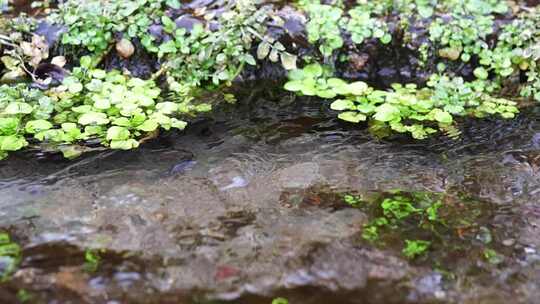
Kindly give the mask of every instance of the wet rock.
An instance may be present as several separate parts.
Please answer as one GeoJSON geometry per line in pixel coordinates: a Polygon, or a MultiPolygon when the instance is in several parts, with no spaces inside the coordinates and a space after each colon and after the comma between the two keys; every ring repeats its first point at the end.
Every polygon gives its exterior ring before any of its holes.
{"type": "Polygon", "coordinates": [[[194,128],[169,144],[128,153],[116,152],[110,155],[98,155],[73,162],[35,162],[16,156],[6,164],[0,164],[0,221],[23,246],[23,262],[9,289],[1,290],[8,296],[21,287],[35,293],[39,300],[67,302],[188,303],[197,298],[223,299],[235,303],[269,303],[276,294],[311,304],[372,302],[377,303],[500,303],[507,302],[534,303],[540,293],[538,289],[540,251],[537,195],[540,184],[537,172],[531,169],[535,153],[507,152],[518,147],[528,147],[536,122],[530,121],[502,138],[495,134],[493,125],[471,130],[459,141],[419,143],[374,140],[362,131],[344,129],[330,119],[315,119],[325,114],[312,104],[295,104],[285,109],[273,110],[271,102],[265,101],[253,111],[238,117],[239,122],[194,128]],[[340,195],[349,191],[364,196],[394,190],[446,192],[444,203],[463,211],[458,218],[444,218],[449,227],[461,224],[441,235],[444,240],[459,240],[464,248],[433,248],[425,258],[410,261],[402,258],[401,238],[388,246],[368,243],[361,238],[364,225],[373,219],[373,214],[344,204],[340,195]],[[85,248],[101,249],[101,264],[96,273],[83,272],[85,248]],[[492,266],[484,257],[486,247],[505,257],[502,264],[492,266]],[[449,275],[444,277],[432,268],[440,255],[449,275]]]}
{"type": "Polygon", "coordinates": [[[53,46],[57,42],[59,38],[63,33],[67,31],[67,28],[63,26],[59,25],[51,24],[47,22],[43,21],[43,22],[38,23],[37,27],[34,33],[37,35],[45,37],[46,41],[49,46],[53,46]]]}
{"type": "Polygon", "coordinates": [[[187,15],[183,15],[175,20],[176,25],[178,28],[182,28],[186,29],[187,33],[192,31],[194,26],[197,25],[203,25],[202,21],[192,16],[187,15]]]}

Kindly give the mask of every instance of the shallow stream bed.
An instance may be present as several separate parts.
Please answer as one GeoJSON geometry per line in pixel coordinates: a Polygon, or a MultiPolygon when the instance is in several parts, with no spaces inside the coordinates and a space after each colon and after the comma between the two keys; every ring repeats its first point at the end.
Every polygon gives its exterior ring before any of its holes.
{"type": "Polygon", "coordinates": [[[466,121],[460,139],[440,137],[421,142],[400,138],[379,141],[364,130],[338,122],[320,103],[301,98],[293,103],[289,96],[262,92],[251,95],[251,102],[221,110],[215,118],[194,123],[184,134],[169,134],[132,152],[103,152],[68,161],[45,155],[40,160],[29,154],[17,154],[0,163],[0,227],[24,248],[18,270],[0,286],[0,303],[15,303],[27,297],[31,303],[271,303],[275,297],[286,297],[291,304],[404,303],[537,303],[540,298],[540,129],[540,109],[531,109],[513,121],[466,121]],[[412,222],[391,230],[384,242],[369,242],[362,237],[364,226],[373,219],[372,207],[359,208],[343,202],[343,194],[352,193],[363,198],[381,197],[394,190],[410,193],[428,193],[442,197],[444,224],[437,234],[427,233],[412,222]],[[427,252],[413,260],[405,257],[401,250],[405,239],[416,237],[433,241],[427,252]],[[93,265],[84,252],[100,257],[93,265]]]}

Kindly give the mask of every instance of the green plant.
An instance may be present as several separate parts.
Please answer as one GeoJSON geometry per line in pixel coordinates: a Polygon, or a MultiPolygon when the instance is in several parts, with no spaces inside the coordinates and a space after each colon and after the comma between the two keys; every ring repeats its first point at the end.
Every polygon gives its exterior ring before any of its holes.
{"type": "Polygon", "coordinates": [[[65,78],[62,84],[44,93],[38,90],[28,89],[21,85],[13,87],[4,85],[0,87],[0,157],[7,157],[7,152],[19,150],[28,145],[30,141],[56,144],[66,157],[78,156],[85,148],[77,144],[93,139],[113,149],[131,149],[139,146],[139,141],[159,128],[167,130],[174,128],[183,130],[187,123],[177,117],[208,111],[211,107],[206,104],[192,104],[191,99],[182,99],[178,101],[167,101],[159,99],[161,91],[153,81],[127,77],[118,71],[105,72],[99,69],[91,69],[91,59],[84,56],[81,60],[83,66],[73,70],[73,75],[65,78]]]}
{"type": "Polygon", "coordinates": [[[504,257],[492,249],[486,248],[485,250],[484,248],[483,254],[484,258],[490,263],[493,264],[499,264],[503,262],[504,261],[504,257]]]}
{"type": "Polygon", "coordinates": [[[84,267],[85,271],[90,272],[95,272],[98,270],[101,260],[101,258],[99,254],[99,251],[95,250],[87,249],[84,256],[85,260],[84,267]]]}
{"type": "Polygon", "coordinates": [[[17,299],[22,303],[31,303],[31,302],[33,298],[32,294],[28,292],[28,291],[24,289],[21,289],[17,291],[17,299]]]}
{"type": "Polygon", "coordinates": [[[405,246],[402,252],[408,258],[412,259],[423,254],[427,251],[431,244],[431,242],[422,240],[405,240],[405,246]]]}
{"type": "Polygon", "coordinates": [[[442,205],[443,204],[439,201],[438,201],[435,203],[430,205],[425,211],[428,217],[428,220],[432,221],[436,221],[439,219],[438,210],[442,205]]]}
{"type": "Polygon", "coordinates": [[[160,17],[166,7],[172,8],[180,6],[178,1],[168,1],[160,0],[156,1],[144,0],[112,1],[105,1],[93,0],[81,2],[73,0],[69,0],[60,4],[58,13],[50,16],[49,19],[53,22],[61,23],[67,26],[67,29],[63,35],[61,41],[63,45],[79,46],[83,47],[96,54],[100,54],[106,51],[114,40],[113,36],[114,32],[121,32],[132,38],[137,37],[144,41],[149,41],[153,40],[152,36],[149,34],[148,29],[152,22],[152,18],[160,17]]]}
{"type": "Polygon", "coordinates": [[[306,26],[306,28],[308,35],[308,41],[311,43],[319,43],[319,50],[324,57],[328,57],[332,55],[333,51],[342,47],[344,42],[341,36],[341,30],[339,24],[340,19],[344,11],[340,8],[335,6],[318,4],[319,3],[311,3],[305,7],[306,10],[309,16],[309,20],[306,26]]]}
{"type": "Polygon", "coordinates": [[[527,82],[522,86],[520,94],[524,97],[531,97],[540,102],[540,85],[539,68],[537,63],[540,58],[540,48],[538,43],[539,39],[538,33],[540,30],[540,13],[533,11],[524,14],[519,18],[503,26],[500,33],[497,38],[497,42],[495,48],[483,50],[479,55],[479,63],[483,65],[482,69],[495,75],[497,81],[502,82],[502,80],[512,75],[516,75],[520,71],[524,71],[527,77],[527,82]]]}
{"type": "Polygon", "coordinates": [[[359,205],[362,201],[360,197],[352,195],[344,195],[344,197],[343,198],[346,203],[354,207],[359,205]]]}
{"type": "Polygon", "coordinates": [[[356,123],[370,119],[372,120],[372,130],[390,129],[402,133],[409,132],[414,138],[421,139],[440,130],[453,134],[458,133],[453,125],[455,116],[464,116],[469,115],[477,117],[498,114],[505,118],[512,118],[518,111],[515,103],[505,99],[492,97],[489,93],[495,91],[496,85],[482,80],[466,83],[463,79],[458,77],[451,79],[447,76],[433,75],[425,88],[419,90],[415,84],[402,85],[394,84],[391,91],[376,90],[361,82],[348,83],[338,78],[330,78],[330,70],[317,64],[310,64],[302,69],[289,72],[289,80],[283,87],[287,90],[300,93],[304,95],[313,96],[330,99],[340,95],[345,98],[335,100],[330,106],[333,110],[340,111],[339,118],[346,121],[356,123]]]}
{"type": "Polygon", "coordinates": [[[277,298],[276,298],[272,300],[272,304],[289,304],[289,301],[285,298],[279,297],[277,298]]]}
{"type": "Polygon", "coordinates": [[[293,70],[289,72],[289,81],[285,84],[284,88],[289,91],[296,92],[309,96],[317,96],[323,98],[333,98],[339,95],[359,95],[368,90],[367,84],[359,81],[351,83],[347,83],[339,78],[329,78],[330,70],[318,64],[310,64],[301,69],[293,70]]]}
{"type": "Polygon", "coordinates": [[[487,36],[493,33],[493,16],[476,16],[473,18],[467,18],[457,15],[454,19],[447,23],[442,18],[438,18],[429,26],[430,40],[438,45],[440,48],[438,52],[439,56],[445,58],[452,60],[456,60],[460,58],[463,62],[468,62],[473,55],[477,55],[483,50],[489,48],[485,40],[487,36]]]}
{"type": "Polygon", "coordinates": [[[379,229],[387,226],[390,224],[387,218],[383,217],[378,217],[368,223],[368,224],[364,225],[362,232],[362,238],[365,238],[363,239],[373,242],[380,238],[379,232],[379,229]]]}
{"type": "Polygon", "coordinates": [[[421,210],[414,207],[412,202],[409,198],[402,196],[394,196],[391,198],[387,198],[381,203],[381,207],[384,215],[388,218],[394,218],[398,220],[404,219],[414,213],[420,212],[421,210]]]}
{"type": "Polygon", "coordinates": [[[243,69],[245,65],[256,65],[255,58],[251,55],[250,50],[254,41],[261,38],[265,28],[264,23],[269,14],[263,9],[257,9],[252,1],[238,1],[228,7],[227,11],[220,16],[218,21],[220,25],[219,30],[213,31],[209,29],[209,25],[195,24],[191,31],[181,28],[177,28],[173,21],[166,21],[166,17],[162,18],[166,25],[165,32],[170,35],[171,39],[160,44],[156,49],[157,56],[165,60],[159,73],[166,73],[169,90],[176,93],[178,97],[191,98],[195,89],[210,84],[217,86],[221,84],[230,84],[243,69]]]}
{"type": "Polygon", "coordinates": [[[348,11],[350,18],[345,24],[346,29],[351,35],[352,41],[357,44],[361,44],[365,39],[376,38],[380,40],[383,44],[387,44],[391,41],[392,37],[388,31],[388,27],[386,23],[372,16],[372,13],[367,5],[359,5],[348,11]]]}
{"type": "Polygon", "coordinates": [[[16,270],[21,260],[21,250],[20,246],[12,241],[9,234],[2,232],[0,235],[0,277],[2,281],[7,280],[12,273],[16,270]]]}

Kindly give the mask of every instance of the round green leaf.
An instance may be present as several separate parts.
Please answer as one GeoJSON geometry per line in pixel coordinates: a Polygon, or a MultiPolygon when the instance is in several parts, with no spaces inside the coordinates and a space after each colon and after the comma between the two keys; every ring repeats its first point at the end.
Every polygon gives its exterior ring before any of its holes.
{"type": "Polygon", "coordinates": [[[435,112],[434,117],[438,122],[445,124],[451,124],[453,120],[452,116],[448,112],[440,110],[439,110],[435,112]]]}
{"type": "Polygon", "coordinates": [[[349,122],[356,123],[361,122],[359,121],[364,121],[366,120],[366,116],[364,114],[356,112],[348,111],[346,112],[340,113],[338,116],[338,118],[349,122]]]}
{"type": "Polygon", "coordinates": [[[137,125],[137,129],[142,131],[149,132],[153,131],[157,129],[159,125],[158,124],[155,120],[146,120],[145,122],[138,126],[137,125]]]}
{"type": "Polygon", "coordinates": [[[111,149],[128,150],[136,148],[139,146],[139,142],[133,139],[130,139],[126,140],[115,140],[111,141],[110,146],[111,149]]]}
{"type": "Polygon", "coordinates": [[[89,112],[81,115],[78,120],[78,123],[82,125],[92,125],[90,124],[99,125],[103,125],[109,123],[109,119],[108,119],[106,114],[97,112],[89,112]]]}
{"type": "Polygon", "coordinates": [[[304,86],[303,82],[299,80],[292,80],[285,83],[284,88],[289,91],[296,92],[301,91],[304,86]]]}
{"type": "Polygon", "coordinates": [[[355,107],[354,103],[352,101],[344,99],[340,99],[335,101],[330,105],[330,109],[338,111],[349,110],[353,110],[355,107]]]}
{"type": "Polygon", "coordinates": [[[365,94],[368,90],[369,87],[368,86],[365,82],[358,81],[349,84],[348,87],[349,92],[354,95],[361,95],[365,94]]]}
{"type": "Polygon", "coordinates": [[[475,69],[473,73],[478,79],[482,79],[484,80],[488,78],[488,72],[485,68],[481,67],[479,67],[475,69]]]}
{"type": "Polygon", "coordinates": [[[26,132],[31,134],[35,134],[35,133],[51,129],[53,126],[49,121],[43,120],[33,120],[27,122],[25,128],[26,132]]]}
{"type": "Polygon", "coordinates": [[[32,112],[34,108],[30,105],[26,103],[20,102],[10,102],[4,110],[5,115],[6,114],[28,114],[32,112]]]}
{"type": "Polygon", "coordinates": [[[130,133],[128,129],[124,127],[116,126],[112,126],[107,130],[106,139],[109,140],[125,140],[129,139],[130,135],[130,133]]]}
{"type": "Polygon", "coordinates": [[[0,150],[7,151],[15,151],[19,150],[28,145],[27,141],[21,136],[11,135],[9,136],[0,136],[0,150]]]}
{"type": "Polygon", "coordinates": [[[400,118],[400,112],[398,108],[390,104],[385,103],[387,104],[382,104],[381,106],[377,107],[376,112],[373,118],[379,121],[386,122],[398,119],[400,118]]]}

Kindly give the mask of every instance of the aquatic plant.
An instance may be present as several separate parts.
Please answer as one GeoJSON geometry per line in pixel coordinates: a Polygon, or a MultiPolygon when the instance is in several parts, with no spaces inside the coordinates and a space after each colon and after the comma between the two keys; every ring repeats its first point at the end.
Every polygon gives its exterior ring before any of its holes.
{"type": "Polygon", "coordinates": [[[428,249],[431,243],[431,242],[423,240],[405,240],[405,246],[402,252],[403,252],[404,256],[411,259],[421,255],[425,253],[428,249]]]}
{"type": "Polygon", "coordinates": [[[275,297],[272,301],[272,304],[289,304],[289,302],[286,298],[280,297],[276,298],[275,297]]]}
{"type": "Polygon", "coordinates": [[[289,80],[283,87],[287,90],[310,96],[332,99],[338,96],[343,97],[332,102],[331,109],[342,112],[337,116],[343,120],[355,123],[371,119],[373,129],[382,129],[387,128],[402,133],[410,133],[414,138],[421,139],[440,130],[455,135],[454,116],[468,116],[483,117],[490,115],[498,114],[505,118],[512,118],[518,111],[516,103],[505,99],[493,97],[487,93],[494,89],[487,83],[480,80],[472,82],[466,82],[458,77],[451,79],[447,76],[433,75],[425,88],[420,89],[414,84],[394,84],[390,91],[376,90],[361,82],[348,83],[338,78],[330,78],[329,70],[317,64],[311,64],[300,70],[290,71],[289,80]]]}
{"type": "Polygon", "coordinates": [[[346,196],[345,194],[343,198],[346,203],[352,206],[356,206],[362,202],[361,198],[357,196],[347,194],[346,196]]]}
{"type": "Polygon", "coordinates": [[[131,149],[139,146],[139,141],[159,128],[167,130],[174,128],[183,130],[187,123],[177,117],[208,111],[210,107],[204,103],[192,104],[190,100],[183,99],[178,102],[166,101],[159,98],[161,91],[152,80],[144,80],[123,75],[118,71],[107,72],[100,69],[91,69],[91,59],[84,56],[81,60],[82,66],[73,70],[72,76],[66,77],[61,85],[45,92],[35,89],[29,89],[23,85],[15,86],[0,85],[0,157],[6,157],[8,151],[15,151],[29,145],[29,141],[53,144],[68,157],[76,156],[85,150],[85,141],[94,140],[113,149],[131,149]]]}
{"type": "Polygon", "coordinates": [[[0,235],[0,278],[3,282],[16,270],[21,260],[21,250],[20,246],[12,241],[8,233],[2,232],[0,235]]]}
{"type": "Polygon", "coordinates": [[[85,249],[84,260],[85,258],[84,267],[85,271],[92,273],[98,270],[101,260],[101,258],[98,250],[87,249],[86,251],[85,249]]]}

